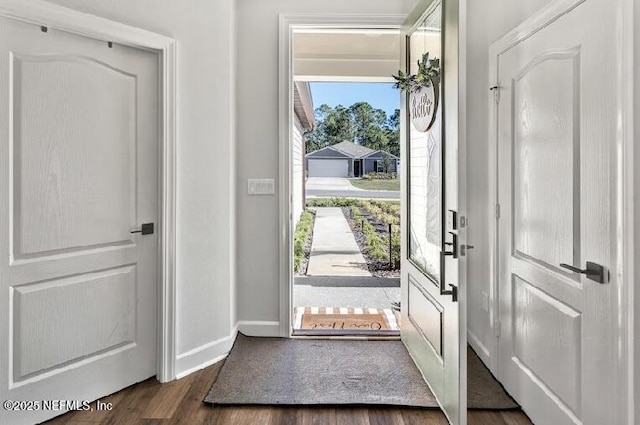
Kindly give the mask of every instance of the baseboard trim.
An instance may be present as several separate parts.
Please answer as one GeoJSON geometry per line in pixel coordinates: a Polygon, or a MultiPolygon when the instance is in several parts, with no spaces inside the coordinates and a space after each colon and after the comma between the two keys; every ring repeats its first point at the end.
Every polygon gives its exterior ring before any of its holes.
{"type": "Polygon", "coordinates": [[[496,373],[492,368],[491,354],[489,350],[474,333],[468,330],[467,332],[469,345],[471,346],[478,356],[492,373],[496,373]]]}
{"type": "Polygon", "coordinates": [[[249,336],[264,337],[280,337],[280,322],[276,321],[240,321],[238,324],[238,330],[245,335],[249,336]]]}
{"type": "Polygon", "coordinates": [[[234,344],[238,331],[238,325],[231,330],[231,335],[203,345],[177,356],[175,364],[176,372],[176,379],[182,378],[192,373],[207,367],[218,362],[226,357],[234,344]]]}

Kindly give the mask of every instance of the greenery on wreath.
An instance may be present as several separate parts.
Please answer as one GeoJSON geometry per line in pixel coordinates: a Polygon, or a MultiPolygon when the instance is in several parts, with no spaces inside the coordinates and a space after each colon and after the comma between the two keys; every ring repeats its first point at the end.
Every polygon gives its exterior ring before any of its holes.
{"type": "Polygon", "coordinates": [[[401,70],[399,70],[398,75],[392,75],[396,82],[393,87],[403,92],[412,93],[418,92],[423,88],[430,87],[433,79],[438,79],[440,74],[440,60],[437,58],[429,59],[429,54],[428,52],[422,55],[422,59],[417,61],[418,71],[416,75],[406,74],[401,70]]]}

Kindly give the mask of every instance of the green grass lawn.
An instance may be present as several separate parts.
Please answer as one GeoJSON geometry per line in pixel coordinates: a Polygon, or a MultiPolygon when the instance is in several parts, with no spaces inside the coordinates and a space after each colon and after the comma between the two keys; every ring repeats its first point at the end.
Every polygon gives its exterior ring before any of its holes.
{"type": "Polygon", "coordinates": [[[371,180],[363,179],[350,179],[351,184],[356,187],[367,190],[381,190],[400,191],[400,180],[396,178],[397,179],[369,179],[371,180]]]}

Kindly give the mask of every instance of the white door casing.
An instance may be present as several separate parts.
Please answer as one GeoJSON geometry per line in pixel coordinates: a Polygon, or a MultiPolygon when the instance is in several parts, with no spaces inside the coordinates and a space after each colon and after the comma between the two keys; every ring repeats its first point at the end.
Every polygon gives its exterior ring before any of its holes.
{"type": "MultiPolygon", "coordinates": [[[[108,43],[53,29],[43,30],[38,26],[0,17],[0,82],[11,90],[0,92],[0,128],[9,129],[0,135],[0,198],[0,241],[1,310],[8,313],[2,320],[0,362],[3,400],[93,400],[156,374],[157,332],[158,232],[145,236],[129,233],[145,222],[158,224],[159,95],[159,57],[153,53],[108,43]]],[[[64,411],[0,412],[7,422],[18,424],[44,420],[64,411]]]]}
{"type": "Polygon", "coordinates": [[[459,20],[463,10],[464,2],[446,0],[442,3],[437,1],[422,1],[407,20],[403,29],[404,61],[412,74],[416,72],[415,62],[428,51],[431,58],[441,58],[441,103],[433,126],[426,134],[416,130],[409,119],[407,97],[403,95],[402,114],[401,190],[404,201],[402,207],[402,249],[401,282],[402,304],[402,340],[439,402],[451,424],[466,424],[466,348],[466,333],[464,257],[460,249],[465,239],[465,230],[460,219],[464,213],[464,179],[457,164],[464,164],[464,146],[463,133],[458,131],[458,104],[464,104],[464,91],[460,84],[463,79],[459,70],[460,41],[465,39],[460,34],[459,20]],[[456,244],[456,255],[450,255],[455,250],[449,244],[456,244]],[[451,293],[457,291],[457,300],[451,293]]]}
{"type": "Polygon", "coordinates": [[[535,423],[572,424],[623,424],[625,398],[618,381],[620,361],[625,356],[620,337],[623,327],[617,322],[621,304],[618,299],[622,283],[616,270],[619,259],[615,233],[618,226],[617,196],[619,117],[624,116],[622,74],[614,70],[622,62],[622,50],[614,49],[622,1],[588,0],[583,2],[563,2],[564,8],[555,5],[555,15],[546,10],[546,24],[535,16],[528,31],[520,31],[519,38],[495,55],[499,94],[497,110],[498,176],[498,197],[500,216],[498,224],[498,254],[500,345],[498,373],[501,381],[535,423]],[[563,263],[584,269],[587,261],[605,266],[605,284],[599,283],[559,265],[563,263]]]}

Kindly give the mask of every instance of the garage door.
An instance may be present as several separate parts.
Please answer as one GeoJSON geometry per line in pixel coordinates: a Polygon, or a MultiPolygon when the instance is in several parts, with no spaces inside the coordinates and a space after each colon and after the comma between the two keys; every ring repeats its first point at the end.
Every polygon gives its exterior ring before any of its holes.
{"type": "Polygon", "coordinates": [[[308,172],[310,177],[348,177],[348,160],[344,159],[309,159],[308,166],[308,172]]]}

